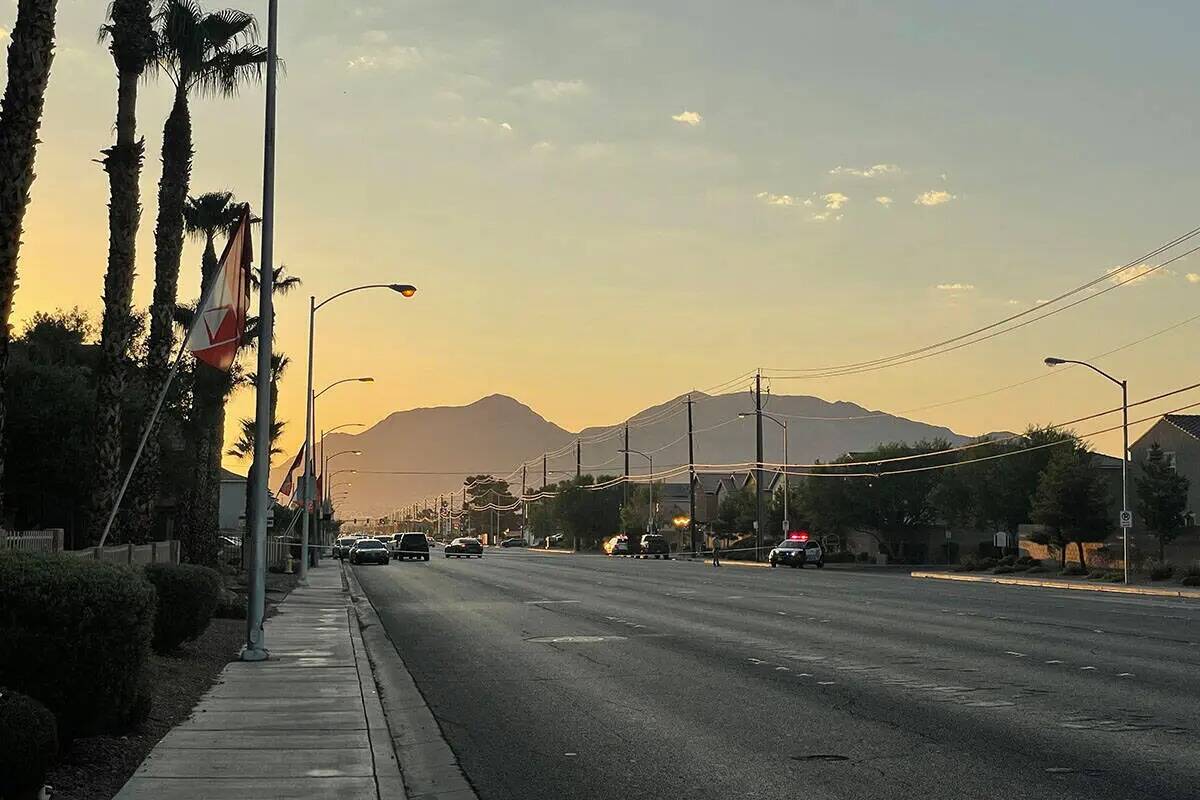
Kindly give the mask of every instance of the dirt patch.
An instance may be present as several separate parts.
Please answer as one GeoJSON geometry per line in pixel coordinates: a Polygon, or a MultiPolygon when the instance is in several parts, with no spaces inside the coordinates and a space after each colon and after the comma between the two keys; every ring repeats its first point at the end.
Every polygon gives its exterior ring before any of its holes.
{"type": "Polygon", "coordinates": [[[245,639],[245,622],[240,620],[214,619],[207,630],[197,641],[186,644],[170,656],[151,655],[153,705],[149,719],[137,730],[123,736],[100,736],[77,739],[47,777],[54,800],[107,800],[115,795],[157,743],[170,729],[184,720],[227,663],[236,658],[245,639]]]}

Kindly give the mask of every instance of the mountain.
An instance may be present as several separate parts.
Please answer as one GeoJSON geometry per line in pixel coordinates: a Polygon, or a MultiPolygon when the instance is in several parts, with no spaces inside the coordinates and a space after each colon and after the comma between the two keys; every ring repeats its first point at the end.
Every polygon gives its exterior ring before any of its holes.
{"type": "MultiPolygon", "coordinates": [[[[550,483],[575,474],[575,440],[582,440],[582,463],[585,473],[618,475],[623,469],[621,436],[608,425],[572,432],[559,427],[512,397],[493,395],[465,406],[424,408],[396,412],[360,434],[336,433],[326,437],[326,453],[361,449],[362,456],[342,456],[334,461],[329,471],[356,469],[359,473],[336,475],[334,483],[349,479],[353,484],[343,506],[360,514],[380,515],[438,493],[459,492],[465,474],[488,473],[505,476],[528,460],[528,487],[534,490],[542,485],[541,454],[563,449],[547,463],[550,483]]],[[[851,451],[866,450],[884,442],[941,439],[957,445],[970,439],[952,430],[870,410],[848,402],[829,402],[813,396],[764,396],[764,413],[788,416],[789,463],[799,464],[830,460],[851,451]]],[[[713,396],[693,393],[696,464],[728,464],[755,460],[754,417],[738,419],[738,413],[753,411],[753,399],[747,392],[713,396]]],[[[631,418],[629,446],[652,454],[656,471],[687,464],[687,420],[684,396],[645,410],[631,418]]],[[[783,461],[782,428],[764,418],[764,461],[783,461]]],[[[631,473],[646,472],[646,459],[630,455],[631,473]]],[[[282,468],[272,476],[272,487],[282,480],[282,468]]],[[[519,472],[514,479],[515,490],[520,488],[519,472]]]]}

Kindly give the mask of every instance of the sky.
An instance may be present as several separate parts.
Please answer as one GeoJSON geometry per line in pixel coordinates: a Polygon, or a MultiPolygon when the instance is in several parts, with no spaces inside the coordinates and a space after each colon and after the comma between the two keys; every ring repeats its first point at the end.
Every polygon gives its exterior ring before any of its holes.
{"type": "MultiPolygon", "coordinates": [[[[755,369],[801,369],[874,359],[948,338],[1034,305],[1150,251],[1197,225],[1195,136],[1200,116],[1192,58],[1200,8],[1192,3],[1055,2],[706,2],[397,0],[393,2],[282,1],[276,256],[305,286],[278,302],[278,347],[293,359],[281,389],[286,451],[302,439],[307,303],[361,283],[408,282],[420,288],[410,301],[385,291],[339,298],[317,314],[316,388],[344,377],[370,375],[375,383],[338,386],[319,401],[317,426],[375,422],[396,409],[468,403],[489,393],[509,393],[568,430],[611,423],[684,392],[712,387],[755,369]]],[[[1200,314],[1200,253],[1038,324],[919,363],[849,376],[767,381],[771,391],[849,401],[976,434],[1080,417],[1118,405],[1118,389],[1082,370],[1061,371],[1015,389],[928,408],[1045,374],[1044,355],[1088,359],[1200,314]]],[[[18,330],[34,311],[78,306],[99,319],[107,240],[105,175],[94,160],[112,140],[116,82],[111,57],[95,40],[105,2],[60,0],[58,39],[24,240],[13,324],[18,330]]],[[[225,189],[261,207],[263,90],[250,86],[237,100],[195,100],[192,194],[225,189]]],[[[1129,382],[1132,401],[1195,382],[1198,321],[1096,361],[1129,382]]],[[[152,294],[154,202],[170,87],[163,79],[143,85],[138,119],[147,144],[135,303],[144,309],[152,294]]],[[[200,248],[190,243],[184,257],[180,301],[198,296],[200,248]]],[[[1198,392],[1143,406],[1133,419],[1200,400],[1198,392]]],[[[253,408],[253,393],[244,389],[231,400],[230,429],[253,408]]],[[[0,2],[0,45],[13,25],[15,2],[0,2]]],[[[1093,439],[1110,453],[1119,448],[1118,433],[1093,439]]],[[[265,21],[266,0],[239,4],[265,21]]],[[[1118,423],[1111,416],[1079,432],[1118,423]]]]}

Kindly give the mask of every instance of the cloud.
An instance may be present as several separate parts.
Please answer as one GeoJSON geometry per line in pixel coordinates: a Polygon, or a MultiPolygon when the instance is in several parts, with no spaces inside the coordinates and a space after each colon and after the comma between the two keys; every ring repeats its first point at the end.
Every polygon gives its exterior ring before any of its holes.
{"type": "Polygon", "coordinates": [[[843,166],[840,165],[828,171],[830,175],[845,175],[864,178],[872,178],[880,176],[900,173],[901,169],[898,165],[892,164],[877,164],[863,169],[843,166]]]}
{"type": "Polygon", "coordinates": [[[799,205],[801,201],[791,195],[783,194],[781,195],[763,191],[756,194],[756,197],[769,205],[780,206],[787,206],[787,207],[799,205]]]}
{"type": "Polygon", "coordinates": [[[914,200],[914,204],[925,206],[935,206],[947,203],[958,198],[957,196],[943,190],[929,190],[918,195],[914,200]]]}
{"type": "Polygon", "coordinates": [[[1115,285],[1138,284],[1156,275],[1165,274],[1171,274],[1169,270],[1159,269],[1149,264],[1143,263],[1123,268],[1118,268],[1110,271],[1109,276],[1110,281],[1115,285]]]}
{"type": "Polygon", "coordinates": [[[390,36],[386,31],[380,30],[368,30],[362,34],[362,39],[365,43],[372,44],[382,44],[389,41],[390,36]]]}
{"type": "Polygon", "coordinates": [[[9,30],[0,25],[0,40],[4,40],[9,38],[10,34],[9,30]]]}
{"type": "Polygon", "coordinates": [[[941,291],[952,292],[973,291],[976,287],[972,284],[957,282],[954,283],[946,283],[938,284],[935,288],[941,291]]]}
{"type": "Polygon", "coordinates": [[[698,112],[690,111],[685,109],[682,112],[671,117],[675,121],[693,127],[700,125],[703,120],[703,116],[698,112]]]}
{"type": "Polygon", "coordinates": [[[554,145],[549,141],[543,140],[537,142],[530,147],[530,151],[539,153],[547,152],[553,149],[554,145]]]}
{"type": "Polygon", "coordinates": [[[875,196],[875,202],[883,206],[890,206],[894,201],[892,197],[888,196],[875,196]]]}
{"type": "Polygon", "coordinates": [[[1186,279],[1189,283],[1194,284],[1200,283],[1200,274],[1194,273],[1186,273],[1186,279]]]}
{"type": "Polygon", "coordinates": [[[365,72],[382,70],[397,71],[408,69],[424,65],[428,61],[425,53],[418,48],[411,46],[393,45],[383,49],[377,54],[366,54],[353,57],[347,61],[347,69],[359,72],[365,72]]]}
{"type": "Polygon", "coordinates": [[[827,211],[823,212],[815,213],[809,217],[809,222],[824,222],[828,221],[839,222],[843,219],[843,214],[836,214],[831,211],[827,211]]]}
{"type": "Polygon", "coordinates": [[[1009,305],[1020,305],[1022,304],[1020,300],[1014,299],[1010,299],[1005,302],[1009,305]]]}
{"type": "Polygon", "coordinates": [[[543,102],[551,102],[587,94],[590,90],[587,84],[581,80],[559,80],[537,79],[528,84],[516,87],[510,90],[511,95],[530,98],[543,102]]]}
{"type": "Polygon", "coordinates": [[[842,193],[837,192],[833,192],[822,195],[821,198],[825,203],[828,210],[838,210],[843,208],[850,198],[842,193]]]}

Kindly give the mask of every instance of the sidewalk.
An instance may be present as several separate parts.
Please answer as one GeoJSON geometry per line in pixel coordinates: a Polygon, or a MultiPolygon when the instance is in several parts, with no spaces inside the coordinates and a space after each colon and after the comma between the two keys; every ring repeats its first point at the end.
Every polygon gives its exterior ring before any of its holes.
{"type": "Polygon", "coordinates": [[[171,731],[152,751],[115,800],[255,800],[325,798],[345,800],[403,800],[405,793],[380,702],[337,561],[309,571],[309,585],[292,591],[264,627],[270,659],[262,664],[231,662],[185,722],[171,731]]]}

